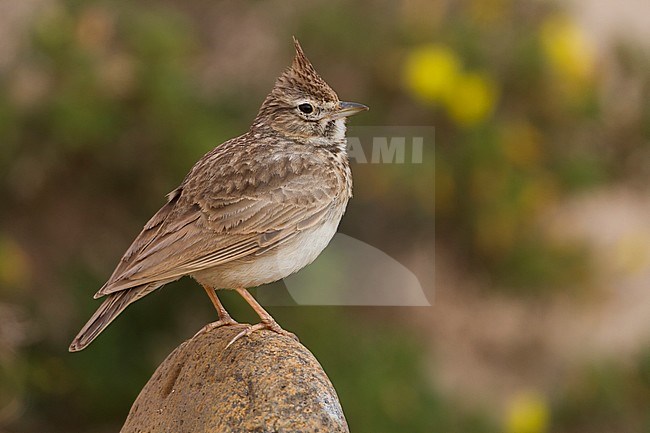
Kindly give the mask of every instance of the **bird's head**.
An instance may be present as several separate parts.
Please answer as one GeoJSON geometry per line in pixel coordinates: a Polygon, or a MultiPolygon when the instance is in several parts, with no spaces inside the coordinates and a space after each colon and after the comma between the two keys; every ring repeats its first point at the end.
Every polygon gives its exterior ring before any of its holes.
{"type": "Polygon", "coordinates": [[[306,57],[298,41],[294,38],[296,54],[291,66],[278,78],[272,91],[266,98],[259,111],[254,126],[262,126],[271,128],[283,136],[301,141],[312,142],[316,143],[331,140],[342,140],[345,135],[345,121],[346,117],[367,109],[365,105],[348,102],[341,102],[336,93],[319,75],[306,57]]]}

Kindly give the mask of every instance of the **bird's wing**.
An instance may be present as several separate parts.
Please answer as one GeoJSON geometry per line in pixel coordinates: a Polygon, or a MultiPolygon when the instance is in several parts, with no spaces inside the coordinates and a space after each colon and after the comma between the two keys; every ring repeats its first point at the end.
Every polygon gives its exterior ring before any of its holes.
{"type": "MultiPolygon", "coordinates": [[[[94,297],[99,297],[132,287],[157,281],[174,279],[254,254],[263,254],[299,232],[315,225],[330,213],[339,197],[341,176],[332,170],[315,170],[305,162],[283,169],[269,161],[268,176],[233,177],[228,169],[222,170],[221,179],[231,179],[217,182],[191,173],[181,186],[169,195],[169,201],[152,217],[124,255],[112,276],[94,297]]],[[[198,173],[208,173],[205,168],[198,173]]]]}

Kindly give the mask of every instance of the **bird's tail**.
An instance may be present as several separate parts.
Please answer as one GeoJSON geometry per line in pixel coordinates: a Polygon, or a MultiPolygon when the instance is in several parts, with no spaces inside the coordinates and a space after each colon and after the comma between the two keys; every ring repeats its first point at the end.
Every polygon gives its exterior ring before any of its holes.
{"type": "Polygon", "coordinates": [[[84,326],[72,342],[69,348],[70,352],[80,351],[90,344],[127,306],[159,287],[161,284],[146,284],[148,285],[138,286],[107,295],[108,296],[84,326]]]}

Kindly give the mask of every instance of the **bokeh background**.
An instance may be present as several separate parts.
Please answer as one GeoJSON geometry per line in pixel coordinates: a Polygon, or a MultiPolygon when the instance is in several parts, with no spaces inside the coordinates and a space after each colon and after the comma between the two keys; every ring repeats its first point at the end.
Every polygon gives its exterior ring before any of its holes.
{"type": "MultiPolygon", "coordinates": [[[[650,50],[647,27],[648,5],[639,0],[610,3],[592,0],[553,3],[541,0],[391,1],[139,1],[1,0],[0,9],[0,432],[117,432],[139,390],[168,352],[215,316],[204,294],[193,281],[181,280],[129,308],[86,352],[67,354],[68,343],[99,303],[91,298],[143,224],[201,155],[226,139],[245,132],[272,83],[292,58],[291,35],[296,35],[320,73],[344,99],[366,103],[372,110],[352,120],[355,125],[426,125],[435,127],[435,188],[429,177],[414,175],[414,165],[355,165],[356,190],[340,230],[390,254],[418,275],[433,307],[270,307],[271,313],[318,357],[336,387],[353,432],[650,432],[650,50]]],[[[237,296],[221,296],[234,317],[250,321],[256,318],[237,296]]]]}

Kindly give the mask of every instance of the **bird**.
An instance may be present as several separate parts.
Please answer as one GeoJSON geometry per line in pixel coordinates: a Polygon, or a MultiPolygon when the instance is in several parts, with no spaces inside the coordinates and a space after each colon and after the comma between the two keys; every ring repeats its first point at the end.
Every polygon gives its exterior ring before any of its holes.
{"type": "Polygon", "coordinates": [[[249,325],[230,342],[263,328],[291,337],[254,298],[247,289],[283,279],[314,261],[334,236],[352,193],[352,176],[347,153],[346,118],[369,108],[363,104],[340,101],[335,91],[322,79],[306,56],[298,40],[294,36],[295,56],[291,64],[280,76],[263,102],[249,130],[242,135],[222,143],[204,155],[191,169],[179,186],[167,195],[167,201],[147,223],[124,254],[109,279],[93,297],[106,298],[71,343],[68,351],[75,352],[84,349],[129,305],[168,283],[189,275],[202,286],[217,311],[218,320],[205,326],[202,330],[238,324],[228,313],[218,298],[216,289],[235,289],[260,317],[260,323],[249,325]]]}

